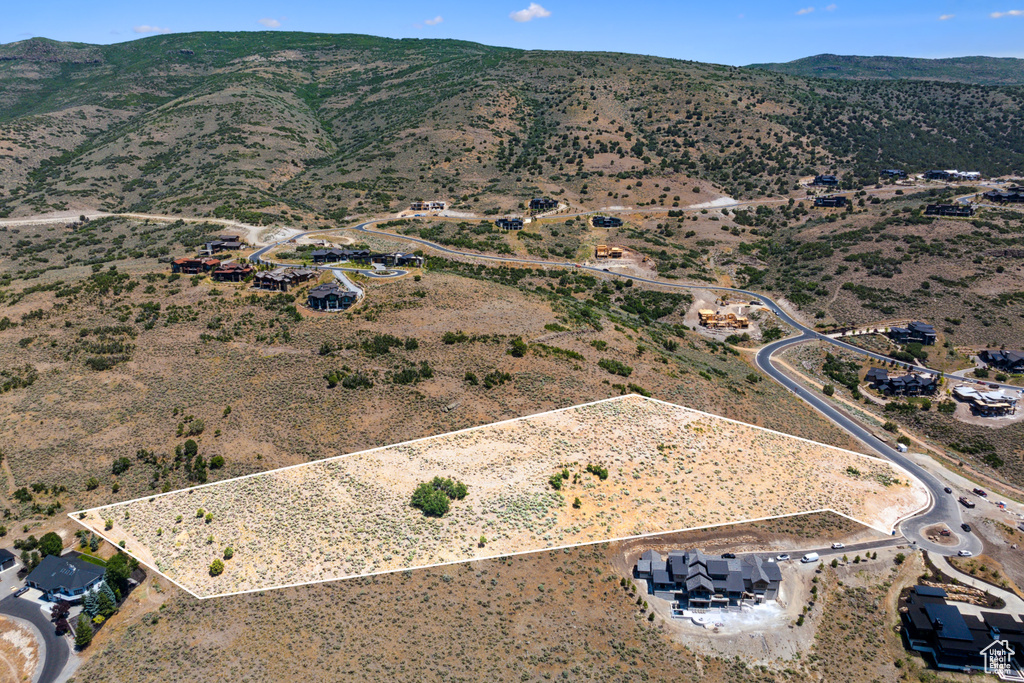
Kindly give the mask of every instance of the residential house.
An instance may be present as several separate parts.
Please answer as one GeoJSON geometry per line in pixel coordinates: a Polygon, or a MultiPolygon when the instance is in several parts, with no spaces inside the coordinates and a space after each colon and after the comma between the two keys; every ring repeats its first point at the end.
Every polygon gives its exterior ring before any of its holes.
{"type": "Polygon", "coordinates": [[[520,230],[523,228],[524,222],[522,218],[514,217],[512,218],[500,218],[495,221],[495,226],[505,230],[520,230]]]}
{"type": "Polygon", "coordinates": [[[900,600],[899,611],[902,624],[901,633],[907,648],[921,653],[939,669],[961,672],[968,668],[979,672],[984,669],[986,662],[985,652],[1000,640],[1008,649],[1012,663],[1017,669],[1024,667],[1024,623],[1009,613],[979,610],[977,614],[963,614],[957,605],[946,603],[947,593],[940,587],[918,585],[910,590],[906,598],[900,600]]]}
{"type": "Polygon", "coordinates": [[[833,195],[816,198],[813,205],[817,207],[834,208],[841,208],[847,206],[848,202],[847,198],[843,196],[833,195]]]}
{"type": "Polygon", "coordinates": [[[594,228],[611,228],[620,227],[623,225],[623,221],[619,218],[606,216],[593,216],[591,221],[594,228]]]}
{"type": "Polygon", "coordinates": [[[219,267],[221,262],[217,259],[209,258],[192,258],[185,257],[176,259],[172,263],[172,272],[193,275],[208,272],[219,267]]]}
{"type": "Polygon", "coordinates": [[[410,203],[410,211],[443,211],[447,206],[445,201],[433,200],[435,201],[414,201],[410,203]]]}
{"type": "Polygon", "coordinates": [[[970,181],[982,180],[982,176],[980,172],[952,170],[930,170],[924,174],[924,178],[928,180],[938,180],[951,182],[970,181]]]}
{"type": "Polygon", "coordinates": [[[373,254],[368,250],[355,250],[332,248],[330,249],[322,249],[311,251],[311,257],[313,262],[319,264],[328,263],[349,262],[370,264],[373,254]]]}
{"type": "Polygon", "coordinates": [[[1024,203],[1024,188],[1016,187],[1012,187],[1007,191],[992,190],[983,194],[985,200],[1001,204],[1012,203],[1024,203]]]}
{"type": "Polygon", "coordinates": [[[16,559],[14,554],[10,550],[4,549],[0,549],[0,571],[4,571],[16,566],[16,559]]]}
{"type": "Polygon", "coordinates": [[[212,276],[213,279],[220,282],[239,282],[243,281],[252,274],[255,270],[253,266],[247,262],[243,263],[230,262],[222,265],[213,271],[212,276]]]}
{"type": "Polygon", "coordinates": [[[881,175],[886,177],[903,179],[907,177],[907,173],[905,171],[898,169],[885,169],[881,171],[881,175]]]}
{"type": "Polygon", "coordinates": [[[645,551],[634,568],[634,577],[648,582],[648,592],[658,597],[672,601],[675,609],[699,610],[734,607],[750,602],[757,603],[776,599],[782,578],[778,565],[753,555],[737,559],[703,554],[700,550],[671,550],[665,560],[655,551],[645,551]]]}
{"type": "Polygon", "coordinates": [[[222,235],[216,240],[207,242],[199,251],[201,255],[210,255],[224,251],[235,251],[240,250],[247,245],[238,237],[231,235],[222,235]]]}
{"type": "Polygon", "coordinates": [[[333,311],[345,310],[357,301],[358,297],[357,292],[344,289],[336,282],[332,282],[315,286],[310,290],[307,300],[308,306],[314,310],[333,311]]]}
{"type": "Polygon", "coordinates": [[[905,327],[894,326],[889,329],[888,336],[894,341],[901,344],[916,342],[925,345],[935,345],[937,338],[937,334],[933,326],[920,322],[915,321],[910,323],[905,327]]]}
{"type": "Polygon", "coordinates": [[[969,205],[927,205],[925,212],[925,216],[962,217],[972,217],[975,212],[974,208],[969,205]]]}
{"type": "Polygon", "coordinates": [[[1017,406],[1021,398],[1021,392],[1003,389],[984,390],[968,385],[961,385],[953,388],[953,395],[957,400],[970,404],[973,413],[987,417],[1015,414],[1017,406]]]}
{"type": "Polygon", "coordinates": [[[97,589],[105,574],[104,568],[72,556],[47,555],[25,579],[26,586],[40,590],[43,594],[43,599],[55,602],[62,600],[72,603],[81,602],[86,592],[97,589]]]}
{"type": "Polygon", "coordinates": [[[978,354],[979,359],[988,365],[1001,370],[1012,373],[1024,373],[1024,351],[1016,350],[991,350],[985,349],[978,354]]]}
{"type": "Polygon", "coordinates": [[[317,271],[309,269],[303,269],[279,267],[271,271],[265,271],[257,273],[254,279],[254,286],[261,289],[267,290],[286,291],[291,287],[313,279],[317,276],[317,271]]]}
{"type": "Polygon", "coordinates": [[[836,175],[818,175],[813,179],[812,185],[830,187],[835,187],[839,185],[840,182],[836,175]]]}
{"type": "Polygon", "coordinates": [[[529,208],[531,211],[540,212],[552,210],[557,208],[558,204],[557,200],[545,197],[531,199],[529,203],[529,208]]]}

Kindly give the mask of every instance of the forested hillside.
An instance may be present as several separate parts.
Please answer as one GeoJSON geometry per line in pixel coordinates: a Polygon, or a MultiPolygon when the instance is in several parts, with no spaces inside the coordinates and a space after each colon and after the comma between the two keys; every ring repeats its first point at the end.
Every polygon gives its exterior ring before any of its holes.
{"type": "Polygon", "coordinates": [[[767,70],[795,76],[843,79],[865,79],[884,80],[899,79],[955,82],[979,85],[1024,85],[1024,60],[1014,58],[974,57],[932,59],[880,56],[850,56],[823,54],[783,63],[752,64],[748,68],[767,70]]]}
{"type": "Polygon", "coordinates": [[[335,220],[397,208],[413,198],[439,195],[462,207],[493,214],[512,209],[535,192],[550,194],[586,206],[616,203],[672,205],[725,194],[739,198],[790,193],[799,177],[830,170],[844,175],[848,186],[874,178],[879,166],[965,167],[996,175],[1022,170],[1024,89],[929,82],[815,81],[761,71],[621,54],[521,51],[446,40],[393,40],[361,36],[265,32],[164,35],[103,47],[33,39],[0,47],[0,215],[24,215],[58,209],[91,208],[223,216],[265,223],[302,216],[335,220]]]}

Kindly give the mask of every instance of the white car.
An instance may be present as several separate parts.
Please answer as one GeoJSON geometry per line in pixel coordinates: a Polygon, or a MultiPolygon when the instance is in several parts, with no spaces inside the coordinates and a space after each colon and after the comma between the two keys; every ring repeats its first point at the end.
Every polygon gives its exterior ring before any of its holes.
{"type": "Polygon", "coordinates": [[[790,560],[790,555],[788,554],[781,554],[776,557],[777,561],[786,561],[790,560]]]}
{"type": "Polygon", "coordinates": [[[961,550],[958,552],[958,556],[963,557],[972,557],[973,555],[972,551],[966,550],[961,550]]]}
{"type": "Polygon", "coordinates": [[[834,549],[841,549],[845,548],[845,544],[840,542],[835,542],[837,543],[832,543],[831,548],[834,549]]]}

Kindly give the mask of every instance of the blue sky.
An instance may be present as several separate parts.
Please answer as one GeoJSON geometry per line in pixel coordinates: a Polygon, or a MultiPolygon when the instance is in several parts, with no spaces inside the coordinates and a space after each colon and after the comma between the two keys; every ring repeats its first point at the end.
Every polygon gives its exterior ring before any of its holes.
{"type": "Polygon", "coordinates": [[[689,0],[379,0],[373,2],[341,0],[253,0],[245,3],[220,0],[175,0],[158,4],[131,0],[45,0],[41,6],[30,2],[9,3],[0,30],[0,44],[35,36],[94,43],[121,42],[160,32],[264,30],[286,30],[368,34],[392,37],[450,38],[529,49],[607,50],[738,65],[770,61],[785,61],[821,53],[931,57],[978,55],[1024,57],[1024,0],[716,0],[697,2],[689,0]]]}

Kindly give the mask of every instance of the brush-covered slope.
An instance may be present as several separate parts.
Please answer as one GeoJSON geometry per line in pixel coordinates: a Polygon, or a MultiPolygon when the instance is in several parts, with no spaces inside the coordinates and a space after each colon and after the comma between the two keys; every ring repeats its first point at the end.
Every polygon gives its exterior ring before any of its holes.
{"type": "Polygon", "coordinates": [[[898,79],[954,82],[978,85],[1024,85],[1024,60],[1015,58],[999,58],[979,56],[952,58],[930,59],[884,56],[851,56],[823,54],[783,63],[752,64],[748,68],[766,70],[795,76],[843,79],[866,79],[889,80],[898,79]]]}

